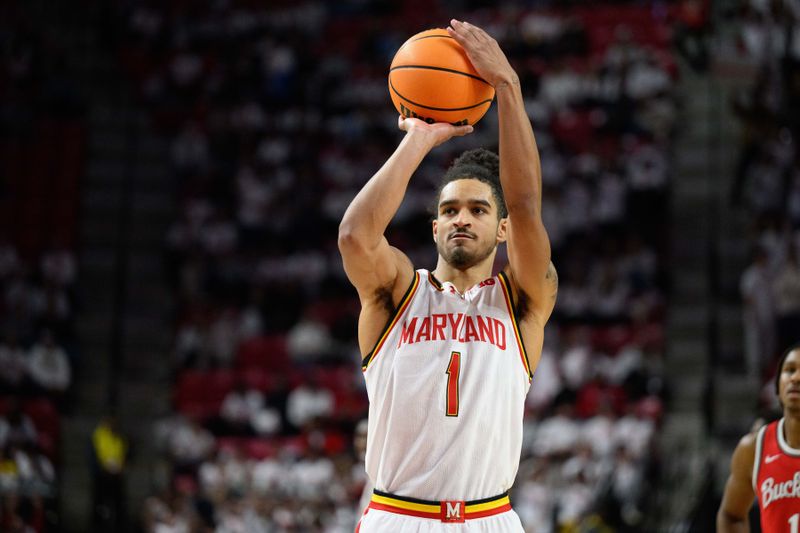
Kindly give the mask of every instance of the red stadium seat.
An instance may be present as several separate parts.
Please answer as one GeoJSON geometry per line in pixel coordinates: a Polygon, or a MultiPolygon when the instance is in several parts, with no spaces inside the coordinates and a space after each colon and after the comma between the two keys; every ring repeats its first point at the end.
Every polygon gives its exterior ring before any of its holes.
{"type": "Polygon", "coordinates": [[[244,451],[247,457],[258,460],[263,460],[263,459],[275,456],[277,449],[276,445],[269,440],[261,438],[252,438],[245,441],[244,446],[244,451]]]}
{"type": "Polygon", "coordinates": [[[237,371],[236,380],[245,384],[248,389],[254,389],[266,393],[273,392],[278,382],[278,378],[268,371],[260,368],[245,368],[237,371]]]}
{"type": "Polygon", "coordinates": [[[217,437],[216,442],[218,452],[229,451],[240,451],[244,450],[247,439],[240,437],[217,437]]]}
{"type": "Polygon", "coordinates": [[[285,336],[279,335],[274,335],[272,336],[260,336],[249,339],[240,344],[237,352],[236,361],[237,366],[241,368],[258,368],[277,371],[285,370],[289,365],[285,336]]]}
{"type": "Polygon", "coordinates": [[[184,372],[179,376],[174,395],[174,403],[179,411],[189,416],[195,416],[204,419],[217,414],[224,398],[234,385],[235,377],[232,371],[224,369],[208,372],[190,370],[184,372]]]}
{"type": "Polygon", "coordinates": [[[23,410],[31,419],[39,432],[50,435],[57,443],[60,431],[60,416],[53,403],[49,398],[37,398],[28,401],[23,405],[23,410]]]}
{"type": "Polygon", "coordinates": [[[205,379],[205,373],[200,371],[188,370],[181,373],[178,378],[174,393],[174,399],[176,404],[180,404],[188,401],[192,401],[203,397],[206,382],[205,379]]]}

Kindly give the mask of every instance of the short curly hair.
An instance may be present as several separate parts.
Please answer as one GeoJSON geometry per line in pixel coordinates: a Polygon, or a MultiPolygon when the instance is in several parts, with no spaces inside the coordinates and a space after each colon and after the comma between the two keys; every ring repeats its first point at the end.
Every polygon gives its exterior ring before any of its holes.
{"type": "MultiPolygon", "coordinates": [[[[499,157],[495,152],[482,148],[465,151],[454,160],[444,175],[437,190],[436,199],[437,203],[445,186],[451,182],[461,179],[475,179],[489,185],[497,205],[499,218],[504,218],[508,216],[499,175],[500,164],[499,157]]],[[[432,210],[436,213],[437,209],[432,210]]]]}

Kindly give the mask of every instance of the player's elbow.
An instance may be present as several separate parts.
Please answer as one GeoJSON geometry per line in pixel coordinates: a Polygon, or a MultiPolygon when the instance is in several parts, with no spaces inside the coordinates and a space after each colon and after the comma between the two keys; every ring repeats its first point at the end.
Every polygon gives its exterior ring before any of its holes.
{"type": "Polygon", "coordinates": [[[356,224],[345,220],[340,223],[338,234],[338,246],[341,253],[351,252],[365,248],[365,241],[363,232],[359,232],[356,224]]]}
{"type": "Polygon", "coordinates": [[[738,517],[728,512],[724,509],[720,508],[717,514],[716,521],[717,531],[720,533],[732,533],[738,531],[745,531],[738,528],[745,525],[746,517],[738,517]]]}
{"type": "Polygon", "coordinates": [[[338,236],[338,246],[341,252],[342,251],[353,248],[356,244],[358,240],[357,234],[352,224],[347,223],[344,221],[339,225],[338,236]]]}

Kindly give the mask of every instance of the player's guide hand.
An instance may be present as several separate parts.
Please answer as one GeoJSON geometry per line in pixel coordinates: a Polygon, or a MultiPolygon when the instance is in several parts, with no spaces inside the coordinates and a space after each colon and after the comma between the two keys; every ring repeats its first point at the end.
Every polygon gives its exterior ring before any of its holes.
{"type": "Polygon", "coordinates": [[[482,29],[469,23],[452,19],[447,31],[464,49],[471,63],[480,76],[496,89],[508,84],[519,84],[518,78],[504,53],[495,39],[482,29]]]}
{"type": "Polygon", "coordinates": [[[469,125],[455,126],[451,124],[440,122],[429,124],[422,120],[415,118],[406,118],[401,115],[398,118],[398,129],[405,131],[410,135],[418,136],[428,142],[429,142],[431,147],[437,146],[456,136],[463,136],[473,132],[473,126],[469,125]]]}

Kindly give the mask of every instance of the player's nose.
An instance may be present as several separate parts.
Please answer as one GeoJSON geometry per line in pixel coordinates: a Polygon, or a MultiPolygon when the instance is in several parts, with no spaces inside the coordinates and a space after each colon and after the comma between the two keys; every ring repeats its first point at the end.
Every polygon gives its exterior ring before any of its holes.
{"type": "Polygon", "coordinates": [[[465,227],[470,225],[470,215],[468,209],[461,209],[458,213],[454,220],[454,224],[458,227],[465,227]]]}

